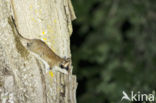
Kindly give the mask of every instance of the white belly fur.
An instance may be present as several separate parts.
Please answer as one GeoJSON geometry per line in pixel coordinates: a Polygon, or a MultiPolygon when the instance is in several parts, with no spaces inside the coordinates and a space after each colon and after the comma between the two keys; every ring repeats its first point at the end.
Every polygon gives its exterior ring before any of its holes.
{"type": "MultiPolygon", "coordinates": [[[[45,66],[46,70],[46,73],[49,72],[50,68],[49,64],[43,59],[38,55],[35,53],[31,52],[32,54],[40,60],[42,61],[45,66]]],[[[66,74],[68,74],[68,71],[64,69],[61,69],[60,67],[54,66],[56,67],[51,68],[52,70],[60,72],[66,74]]]]}

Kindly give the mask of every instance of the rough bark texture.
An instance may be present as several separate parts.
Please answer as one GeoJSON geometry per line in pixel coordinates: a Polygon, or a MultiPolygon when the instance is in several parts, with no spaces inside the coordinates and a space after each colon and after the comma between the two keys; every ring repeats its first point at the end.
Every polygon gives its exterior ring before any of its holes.
{"type": "Polygon", "coordinates": [[[72,76],[72,66],[70,71],[69,76],[55,71],[51,72],[47,72],[44,64],[37,58],[28,51],[21,43],[19,39],[14,35],[12,30],[8,22],[8,18],[10,15],[14,15],[19,30],[22,35],[27,38],[36,38],[45,41],[48,46],[57,54],[62,57],[71,57],[70,48],[70,36],[72,32],[72,28],[71,21],[75,19],[75,17],[71,2],[70,0],[0,0],[0,103],[76,103],[76,86],[77,88],[76,76],[72,76]]]}

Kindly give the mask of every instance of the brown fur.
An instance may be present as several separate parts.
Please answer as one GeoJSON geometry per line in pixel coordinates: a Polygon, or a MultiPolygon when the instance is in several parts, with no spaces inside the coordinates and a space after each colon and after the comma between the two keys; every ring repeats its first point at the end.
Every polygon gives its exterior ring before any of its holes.
{"type": "Polygon", "coordinates": [[[11,16],[8,21],[12,28],[14,28],[14,30],[20,39],[23,41],[23,40],[26,41],[27,45],[27,49],[34,53],[38,55],[49,64],[50,68],[53,68],[54,66],[58,66],[62,68],[68,69],[70,62],[69,64],[70,60],[71,59],[65,59],[60,57],[53,52],[46,44],[46,43],[38,39],[28,39],[22,36],[19,32],[16,25],[14,20],[12,16],[11,16]]]}
{"type": "Polygon", "coordinates": [[[47,61],[47,62],[50,66],[51,67],[55,66],[59,66],[60,63],[64,61],[64,60],[65,59],[61,58],[54,53],[43,41],[36,39],[32,39],[34,40],[30,40],[32,41],[26,44],[29,44],[27,46],[28,50],[29,50],[37,54],[43,59],[46,61],[47,61]]]}

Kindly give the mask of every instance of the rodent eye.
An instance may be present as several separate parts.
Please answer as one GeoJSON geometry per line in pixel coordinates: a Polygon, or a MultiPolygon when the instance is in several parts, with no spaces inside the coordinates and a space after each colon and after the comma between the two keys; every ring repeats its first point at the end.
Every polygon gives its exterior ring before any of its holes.
{"type": "Polygon", "coordinates": [[[64,67],[61,63],[60,66],[61,68],[65,68],[64,67]]]}

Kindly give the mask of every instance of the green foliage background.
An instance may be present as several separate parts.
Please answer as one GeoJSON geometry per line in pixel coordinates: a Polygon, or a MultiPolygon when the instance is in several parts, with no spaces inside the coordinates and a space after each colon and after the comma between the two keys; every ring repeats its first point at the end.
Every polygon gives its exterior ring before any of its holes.
{"type": "MultiPolygon", "coordinates": [[[[73,58],[74,72],[78,78],[78,83],[77,95],[78,103],[121,103],[122,91],[126,91],[128,94],[132,91],[136,92],[140,91],[142,93],[155,93],[156,87],[156,23],[156,0],[72,0],[73,4],[77,18],[74,22],[73,26],[74,30],[71,38],[72,58],[73,58]]],[[[127,103],[124,100],[123,103],[127,103]]]]}

